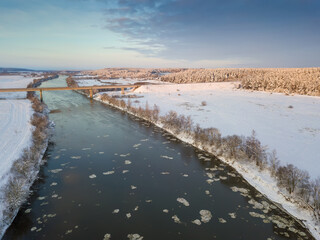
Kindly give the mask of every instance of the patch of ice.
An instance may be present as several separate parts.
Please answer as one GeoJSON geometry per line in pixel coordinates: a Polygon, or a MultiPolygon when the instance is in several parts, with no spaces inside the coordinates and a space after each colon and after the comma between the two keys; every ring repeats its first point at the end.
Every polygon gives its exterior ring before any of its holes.
{"type": "Polygon", "coordinates": [[[126,153],[128,154],[120,154],[120,157],[125,157],[130,156],[130,153],[126,153]]]}
{"type": "Polygon", "coordinates": [[[220,218],[218,219],[220,223],[226,223],[226,220],[222,218],[220,218]]]}
{"type": "Polygon", "coordinates": [[[71,156],[71,159],[81,159],[81,156],[71,156]]]}
{"type": "Polygon", "coordinates": [[[128,170],[123,170],[122,173],[124,174],[130,171],[128,170]]]}
{"type": "Polygon", "coordinates": [[[138,234],[128,234],[127,236],[129,240],[142,240],[143,238],[143,236],[141,236],[138,234]]]}
{"type": "Polygon", "coordinates": [[[131,164],[131,161],[129,160],[125,160],[125,164],[127,165],[131,164]]]}
{"type": "Polygon", "coordinates": [[[115,214],[119,213],[120,210],[118,209],[114,209],[112,213],[115,214]]]}
{"type": "Polygon", "coordinates": [[[109,175],[114,174],[114,171],[106,171],[108,172],[103,172],[103,175],[109,175]]]}
{"type": "Polygon", "coordinates": [[[171,173],[167,172],[161,172],[162,175],[169,175],[171,173]]]}
{"type": "Polygon", "coordinates": [[[191,222],[197,225],[201,225],[201,221],[198,219],[196,219],[191,222]]]}
{"type": "Polygon", "coordinates": [[[91,179],[96,178],[96,176],[97,175],[93,174],[88,177],[91,179]]]}
{"type": "Polygon", "coordinates": [[[26,209],[25,212],[26,214],[30,213],[32,209],[30,208],[28,209],[26,209]]]}
{"type": "Polygon", "coordinates": [[[111,234],[107,233],[104,235],[104,236],[103,240],[110,240],[111,238],[111,234]]]}
{"type": "Polygon", "coordinates": [[[170,211],[167,209],[163,209],[164,214],[165,213],[168,213],[170,211]]]}
{"type": "Polygon", "coordinates": [[[166,156],[164,155],[159,156],[162,158],[169,159],[173,159],[173,157],[166,156]]]}
{"type": "Polygon", "coordinates": [[[132,185],[131,184],[131,189],[134,190],[137,188],[136,186],[132,185]]]}
{"type": "Polygon", "coordinates": [[[131,218],[131,213],[127,213],[126,216],[128,219],[131,218]]]}
{"type": "Polygon", "coordinates": [[[201,216],[201,220],[203,223],[207,223],[211,220],[212,216],[211,212],[208,210],[200,210],[200,212],[199,212],[201,216]]]}
{"type": "Polygon", "coordinates": [[[185,199],[183,198],[177,198],[177,201],[181,203],[185,206],[190,206],[189,202],[185,199]]]}
{"type": "Polygon", "coordinates": [[[173,215],[175,216],[172,216],[172,220],[173,219],[175,223],[179,223],[180,225],[181,222],[177,215],[173,215]]]}
{"type": "Polygon", "coordinates": [[[64,169],[52,169],[54,170],[51,170],[49,171],[55,174],[60,172],[64,169]]]}
{"type": "Polygon", "coordinates": [[[134,144],[133,147],[136,148],[140,146],[142,144],[138,143],[140,144],[134,144]]]}

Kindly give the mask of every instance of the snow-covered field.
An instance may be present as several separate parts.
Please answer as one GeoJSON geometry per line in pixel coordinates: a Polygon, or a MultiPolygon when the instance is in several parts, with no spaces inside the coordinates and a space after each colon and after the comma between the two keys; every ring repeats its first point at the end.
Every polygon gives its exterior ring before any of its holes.
{"type": "MultiPolygon", "coordinates": [[[[26,77],[22,75],[3,75],[1,76],[0,77],[0,88],[23,88],[28,87],[26,86],[36,78],[30,77],[26,77]]],[[[4,99],[2,98],[9,99],[26,98],[26,92],[15,92],[11,93],[0,93],[0,99],[4,99]]]]}
{"type": "Polygon", "coordinates": [[[133,93],[144,97],[138,98],[139,104],[144,107],[146,102],[151,106],[156,103],[160,108],[160,114],[163,115],[172,109],[180,114],[190,115],[193,121],[204,128],[209,127],[214,127],[219,129],[223,136],[230,135],[240,135],[249,136],[255,130],[258,138],[263,145],[267,145],[270,151],[275,149],[282,163],[291,163],[295,165],[299,168],[308,171],[313,178],[320,176],[320,97],[299,96],[287,96],[283,94],[272,94],[264,92],[255,92],[240,90],[234,88],[234,83],[203,83],[199,84],[186,84],[154,85],[142,86],[133,93]]]}
{"type": "MultiPolygon", "coordinates": [[[[24,99],[11,99],[14,98],[25,98],[27,93],[1,93],[0,98],[8,98],[6,99],[0,99],[0,223],[3,218],[2,212],[3,213],[4,202],[3,196],[4,192],[3,189],[7,182],[10,176],[10,170],[14,161],[18,159],[22,154],[24,149],[32,144],[32,126],[30,123],[30,119],[33,113],[30,100],[24,99]]],[[[21,76],[0,76],[0,88],[25,87],[34,79],[31,78],[25,78],[21,76]]]]}
{"type": "MultiPolygon", "coordinates": [[[[276,149],[281,163],[292,163],[301,169],[307,170],[313,179],[320,175],[320,156],[319,152],[320,140],[320,98],[304,96],[287,96],[283,94],[272,94],[264,92],[254,92],[237,89],[238,83],[201,83],[199,84],[184,84],[150,85],[142,86],[130,94],[138,95],[137,99],[131,101],[132,105],[145,107],[147,101],[149,106],[158,105],[160,109],[160,115],[165,115],[168,111],[173,110],[180,114],[190,115],[194,123],[198,123],[202,128],[211,127],[219,128],[223,136],[236,134],[247,136],[251,135],[252,129],[256,131],[258,139],[271,150],[276,149]]],[[[280,204],[284,209],[297,218],[303,221],[313,234],[316,239],[320,239],[320,230],[318,224],[314,222],[312,211],[301,208],[296,204],[288,200],[278,187],[276,182],[267,171],[260,172],[256,167],[249,164],[240,164],[236,162],[231,162],[227,159],[221,159],[234,167],[251,185],[264,194],[271,200],[280,204]]],[[[187,137],[177,135],[182,140],[192,144],[192,140],[187,137]]]]}
{"type": "Polygon", "coordinates": [[[163,82],[155,80],[150,80],[132,79],[125,79],[121,78],[117,79],[101,79],[101,80],[86,78],[82,79],[78,79],[75,77],[74,77],[79,86],[90,86],[97,85],[95,86],[108,85],[128,85],[137,83],[141,82],[140,83],[157,84],[163,84],[163,82]]]}

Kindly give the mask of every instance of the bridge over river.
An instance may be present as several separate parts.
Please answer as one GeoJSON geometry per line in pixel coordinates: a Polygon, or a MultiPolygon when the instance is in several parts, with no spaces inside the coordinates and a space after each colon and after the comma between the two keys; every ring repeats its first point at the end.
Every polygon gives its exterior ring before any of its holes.
{"type": "Polygon", "coordinates": [[[121,89],[121,93],[124,94],[124,90],[128,88],[134,90],[141,86],[139,85],[104,85],[102,86],[89,86],[69,87],[53,87],[33,88],[2,88],[1,87],[0,92],[28,92],[39,91],[40,93],[40,100],[43,101],[43,91],[54,91],[73,90],[89,90],[90,92],[90,97],[92,100],[93,96],[93,90],[100,89],[121,89]]]}

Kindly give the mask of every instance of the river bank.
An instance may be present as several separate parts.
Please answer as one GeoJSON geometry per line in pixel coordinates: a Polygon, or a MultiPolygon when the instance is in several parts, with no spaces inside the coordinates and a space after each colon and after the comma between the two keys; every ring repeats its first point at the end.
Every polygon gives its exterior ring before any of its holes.
{"type": "MultiPolygon", "coordinates": [[[[1,132],[0,136],[1,142],[1,155],[2,160],[1,164],[0,189],[0,239],[6,230],[11,224],[16,216],[21,206],[26,200],[29,194],[29,190],[35,180],[36,179],[42,163],[42,159],[48,144],[50,124],[48,117],[48,110],[45,104],[41,103],[33,93],[28,94],[28,100],[25,93],[18,93],[16,94],[8,94],[10,98],[21,98],[18,100],[14,99],[10,100],[0,100],[2,106],[4,118],[0,118],[0,120],[8,120],[3,123],[4,128],[1,128],[1,132]]],[[[37,79],[28,78],[21,81],[17,81],[19,87],[26,86],[31,80],[34,84],[52,79],[46,75],[46,77],[37,79]]],[[[20,77],[14,77],[18,80],[20,77]]]]}
{"type": "Polygon", "coordinates": [[[104,102],[136,116],[140,117],[153,123],[178,137],[179,139],[192,145],[198,148],[206,151],[219,157],[219,159],[236,169],[250,184],[274,202],[278,204],[281,208],[289,213],[304,224],[312,233],[316,239],[320,239],[319,228],[317,221],[314,217],[313,212],[314,211],[311,207],[291,196],[282,189],[278,187],[278,185],[274,178],[270,175],[270,171],[268,170],[261,171],[257,166],[252,165],[252,163],[240,162],[234,157],[226,156],[220,149],[214,148],[209,144],[200,144],[196,142],[192,134],[184,132],[179,134],[174,128],[166,127],[164,123],[158,120],[160,119],[159,112],[161,109],[148,106],[148,105],[144,108],[140,105],[132,112],[132,102],[124,102],[133,100],[136,98],[124,97],[123,99],[116,94],[116,98],[108,97],[103,97],[101,93],[94,99],[104,102]],[[156,108],[156,117],[152,116],[156,108]]]}

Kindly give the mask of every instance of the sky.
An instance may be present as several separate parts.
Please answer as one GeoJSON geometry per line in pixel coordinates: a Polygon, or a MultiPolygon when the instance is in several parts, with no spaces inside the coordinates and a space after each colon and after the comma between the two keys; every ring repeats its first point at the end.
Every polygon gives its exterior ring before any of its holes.
{"type": "Polygon", "coordinates": [[[17,67],[54,70],[76,69],[81,70],[111,67],[179,67],[202,68],[239,67],[320,67],[320,0],[314,0],[44,0],[0,0],[0,67],[17,67]]]}

